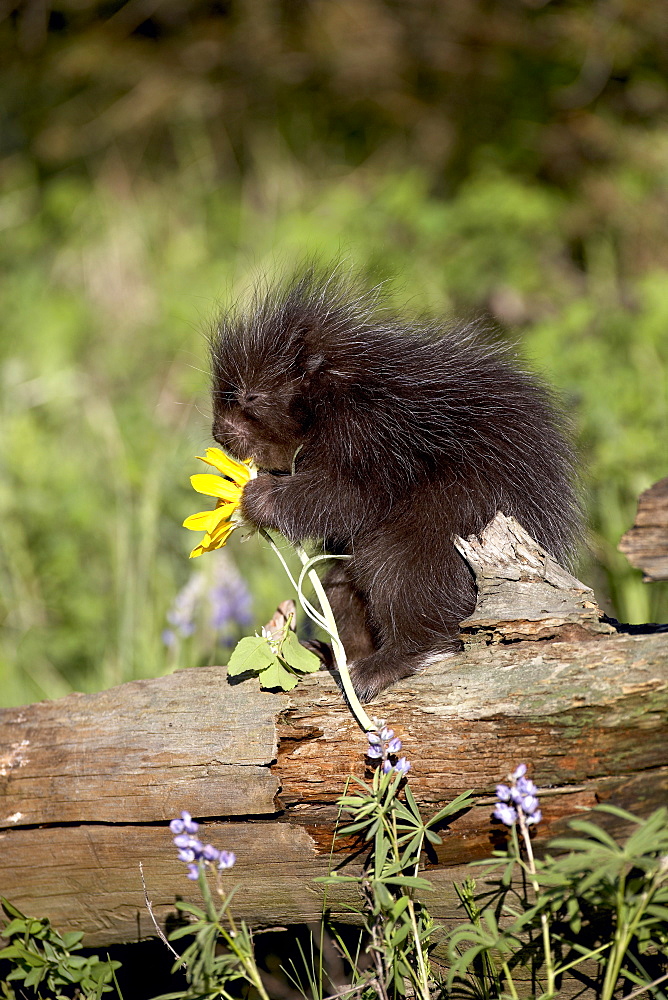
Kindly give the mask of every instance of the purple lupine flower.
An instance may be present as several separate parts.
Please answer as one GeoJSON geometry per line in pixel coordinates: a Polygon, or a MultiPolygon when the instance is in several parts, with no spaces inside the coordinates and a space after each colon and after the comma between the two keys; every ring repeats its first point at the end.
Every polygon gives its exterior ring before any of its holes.
{"type": "Polygon", "coordinates": [[[507,785],[503,784],[496,785],[496,796],[500,801],[505,802],[509,802],[511,799],[511,789],[507,785]]]}
{"type": "Polygon", "coordinates": [[[516,786],[519,791],[522,795],[535,795],[537,791],[536,785],[530,780],[524,777],[520,777],[517,781],[516,786]]]}
{"type": "Polygon", "coordinates": [[[239,626],[246,626],[252,622],[252,597],[242,577],[227,553],[217,552],[211,554],[202,567],[194,571],[186,583],[177,594],[166,617],[171,628],[163,632],[163,643],[169,648],[174,647],[180,638],[190,637],[201,630],[211,644],[232,642],[239,626]]]}
{"type": "Polygon", "coordinates": [[[517,812],[515,808],[504,802],[499,802],[493,812],[493,816],[508,826],[512,826],[517,820],[517,812]]]}
{"type": "Polygon", "coordinates": [[[217,641],[230,644],[233,640],[235,631],[240,626],[248,626],[252,621],[252,598],[244,580],[227,553],[219,552],[216,557],[208,563],[209,573],[207,581],[207,591],[206,595],[210,625],[217,635],[217,641]]]}
{"type": "MultiPolygon", "coordinates": [[[[215,585],[209,592],[210,617],[211,625],[216,631],[220,631],[232,624],[239,625],[249,625],[252,621],[252,599],[243,579],[240,574],[231,572],[227,565],[225,578],[217,580],[215,585]]],[[[220,560],[217,566],[222,566],[220,560]]]]}
{"type": "Polygon", "coordinates": [[[539,809],[539,801],[536,796],[528,795],[522,799],[521,805],[524,812],[527,816],[533,816],[539,809]]]}
{"type": "Polygon", "coordinates": [[[218,863],[217,867],[222,870],[233,866],[236,860],[233,852],[221,851],[209,843],[203,844],[198,838],[193,835],[199,828],[198,824],[192,820],[191,814],[184,810],[179,818],[174,819],[169,823],[171,832],[177,834],[172,840],[178,849],[177,858],[188,865],[187,877],[193,881],[198,879],[200,869],[200,865],[209,866],[218,863]]]}
{"type": "Polygon", "coordinates": [[[394,731],[382,722],[375,723],[380,727],[379,731],[371,731],[366,733],[369,745],[365,756],[374,761],[382,762],[382,770],[385,775],[395,770],[404,776],[410,769],[410,763],[405,756],[396,761],[389,758],[396,758],[402,747],[402,742],[400,738],[395,736],[394,731]]]}
{"type": "Polygon", "coordinates": [[[170,649],[175,647],[177,643],[177,637],[175,633],[172,629],[164,629],[161,634],[161,639],[163,644],[166,648],[170,649]]]}
{"type": "Polygon", "coordinates": [[[179,848],[184,849],[189,848],[193,848],[193,844],[194,838],[188,834],[182,833],[173,838],[174,844],[179,848]]]}
{"type": "Polygon", "coordinates": [[[493,813],[494,817],[510,827],[519,820],[523,820],[528,825],[537,824],[542,818],[537,795],[537,788],[533,781],[525,777],[527,768],[525,764],[520,764],[509,777],[510,785],[502,784],[497,785],[496,790],[497,803],[493,813]]]}
{"type": "Polygon", "coordinates": [[[199,826],[197,822],[193,820],[191,814],[186,811],[182,811],[180,819],[171,820],[170,829],[175,833],[185,832],[191,834],[197,833],[199,826]],[[176,825],[180,825],[177,830],[176,825]]]}
{"type": "Polygon", "coordinates": [[[197,605],[201,597],[205,584],[205,578],[202,571],[195,571],[185,585],[177,594],[167,616],[168,621],[178,635],[185,637],[192,635],[194,630],[194,621],[197,605]]]}

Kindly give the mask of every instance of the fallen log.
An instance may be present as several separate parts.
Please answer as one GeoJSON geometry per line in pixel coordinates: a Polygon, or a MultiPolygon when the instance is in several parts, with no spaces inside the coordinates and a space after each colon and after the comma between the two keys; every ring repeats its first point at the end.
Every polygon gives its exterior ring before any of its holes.
{"type": "MultiPolygon", "coordinates": [[[[82,930],[89,946],[136,940],[155,933],[145,906],[139,862],[157,920],[162,926],[173,915],[175,898],[198,899],[197,888],[184,878],[185,866],[176,859],[167,822],[185,808],[202,822],[202,838],[237,854],[237,865],[226,877],[239,886],[234,911],[255,925],[272,926],[319,919],[324,891],[314,878],[328,872],[338,797],[348,774],[368,774],[363,754],[366,743],[328,671],[308,676],[289,695],[260,691],[255,680],[229,684],[224,666],[179,670],[167,677],[129,683],[99,694],[81,695],[0,711],[0,892],[29,914],[49,917],[61,931],[82,930]]],[[[435,889],[428,902],[436,919],[446,924],[462,918],[454,886],[465,878],[467,862],[488,856],[505,831],[490,815],[494,785],[523,760],[540,789],[544,820],[537,831],[536,849],[565,828],[569,818],[607,800],[644,815],[668,799],[668,635],[664,632],[630,635],[604,620],[591,591],[564,571],[513,522],[499,515],[480,539],[460,540],[460,550],[476,574],[480,597],[474,614],[462,625],[464,651],[395,686],[374,702],[370,712],[391,722],[412,762],[410,785],[424,811],[433,811],[469,787],[480,796],[477,805],[442,830],[443,842],[426,866],[435,889]]],[[[350,920],[345,893],[327,890],[327,907],[335,919],[350,920]]],[[[333,862],[344,862],[352,844],[338,844],[333,862]]]]}

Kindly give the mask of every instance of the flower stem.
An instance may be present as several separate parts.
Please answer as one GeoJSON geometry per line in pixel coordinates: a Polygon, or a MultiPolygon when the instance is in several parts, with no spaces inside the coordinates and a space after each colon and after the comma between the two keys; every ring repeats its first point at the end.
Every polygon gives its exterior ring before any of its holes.
{"type": "Polygon", "coordinates": [[[518,996],[512,976],[507,962],[503,960],[501,967],[507,982],[512,1000],[518,1000],[518,996]]]}
{"type": "Polygon", "coordinates": [[[296,591],[299,600],[306,614],[321,627],[326,629],[326,623],[324,617],[320,615],[310,602],[306,600],[285,559],[279,548],[269,534],[265,529],[260,528],[259,533],[268,543],[281,563],[289,579],[296,591]]]}
{"type": "MultiPolygon", "coordinates": [[[[325,622],[325,629],[332,639],[332,648],[346,698],[352,712],[360,726],[365,732],[375,730],[376,726],[365,711],[358,698],[351,680],[343,645],[340,639],[335,619],[323,586],[315,569],[309,569],[307,575],[317,596],[325,622]]],[[[294,546],[297,555],[304,566],[310,561],[308,556],[300,546],[294,546]]]]}
{"type": "MultiPolygon", "coordinates": [[[[300,545],[295,546],[295,551],[303,566],[302,576],[306,573],[317,596],[321,609],[321,614],[304,596],[300,581],[296,581],[277,545],[265,529],[260,528],[259,532],[268,543],[279,559],[290,581],[296,590],[298,599],[306,614],[331,637],[334,656],[345,695],[351,710],[361,728],[366,732],[375,730],[376,726],[362,706],[354,689],[348,668],[345,652],[331,607],[320,579],[314,568],[307,568],[312,561],[300,545]]],[[[322,559],[329,558],[326,556],[316,557],[322,559]]],[[[343,558],[338,555],[331,558],[343,558]]]]}
{"type": "MultiPolygon", "coordinates": [[[[549,921],[546,913],[542,911],[540,916],[542,932],[544,956],[547,976],[547,995],[551,997],[556,995],[555,984],[555,969],[551,945],[549,921]]],[[[536,877],[536,869],[530,835],[525,816],[520,805],[517,810],[520,829],[524,842],[527,854],[528,864],[532,884],[536,898],[540,896],[540,888],[536,877]]]]}

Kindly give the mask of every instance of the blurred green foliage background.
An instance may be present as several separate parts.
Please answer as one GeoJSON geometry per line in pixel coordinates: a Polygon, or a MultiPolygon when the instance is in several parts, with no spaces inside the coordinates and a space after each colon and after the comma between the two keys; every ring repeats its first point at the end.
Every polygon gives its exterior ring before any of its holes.
{"type": "MultiPolygon", "coordinates": [[[[7,0],[0,8],[0,259],[2,267],[0,357],[0,700],[7,705],[102,687],[224,655],[197,635],[168,650],[161,639],[167,612],[196,565],[186,559],[193,538],[179,524],[199,503],[187,484],[197,454],[210,442],[206,335],[218,309],[265,271],[286,267],[310,254],[344,257],[375,280],[391,277],[390,295],[413,310],[490,316],[564,395],[574,420],[590,520],[590,550],[579,570],[612,614],[626,621],[667,620],[667,585],[644,585],[615,547],[633,520],[637,494],[668,471],[668,6],[643,0],[230,0],[7,0]]],[[[289,591],[270,557],[255,542],[229,549],[254,594],[258,625],[289,591]]]]}

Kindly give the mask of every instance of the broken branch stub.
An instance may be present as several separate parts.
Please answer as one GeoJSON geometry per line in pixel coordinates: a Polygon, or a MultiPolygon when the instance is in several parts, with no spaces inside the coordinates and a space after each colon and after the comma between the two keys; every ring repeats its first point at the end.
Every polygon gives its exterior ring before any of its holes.
{"type": "Polygon", "coordinates": [[[643,570],[645,582],[668,580],[668,477],[665,477],[640,495],[635,524],[622,538],[617,548],[626,555],[630,563],[635,567],[643,570]]]}
{"type": "Polygon", "coordinates": [[[582,639],[612,634],[615,628],[605,621],[592,590],[574,577],[537,543],[515,519],[499,512],[479,536],[455,537],[455,546],[471,567],[475,575],[478,597],[475,611],[460,624],[465,645],[480,643],[489,644],[553,638],[582,639]]]}

